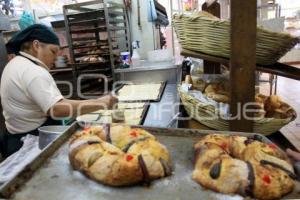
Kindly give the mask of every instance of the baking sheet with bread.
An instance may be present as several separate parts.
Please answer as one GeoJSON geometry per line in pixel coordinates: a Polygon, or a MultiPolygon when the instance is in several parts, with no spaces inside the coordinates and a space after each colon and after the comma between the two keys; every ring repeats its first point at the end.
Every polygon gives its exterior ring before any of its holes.
{"type": "Polygon", "coordinates": [[[162,90],[165,84],[166,83],[148,83],[146,84],[130,84],[122,86],[117,92],[117,96],[120,102],[121,101],[141,101],[150,100],[148,101],[156,100],[160,97],[162,90]]]}
{"type": "MultiPolygon", "coordinates": [[[[143,115],[145,115],[147,110],[147,106],[150,106],[146,103],[120,103],[119,101],[118,105],[118,109],[119,109],[124,111],[124,123],[131,125],[140,125],[141,122],[142,124],[143,115]]],[[[106,123],[112,123],[113,121],[113,110],[99,110],[88,114],[82,115],[76,118],[77,121],[87,122],[106,123]]]]}
{"type": "Polygon", "coordinates": [[[202,138],[194,145],[195,153],[195,169],[193,173],[193,179],[204,187],[219,192],[227,194],[239,194],[243,196],[266,200],[279,199],[293,190],[295,186],[295,180],[298,178],[294,171],[292,163],[288,156],[274,144],[265,144],[255,137],[229,136],[217,134],[211,134],[202,138]]]}
{"type": "MultiPolygon", "coordinates": [[[[217,133],[204,136],[197,140],[194,145],[195,157],[195,168],[190,177],[205,188],[221,193],[228,194],[238,194],[245,197],[249,197],[266,200],[279,199],[294,189],[297,176],[294,171],[292,163],[288,157],[279,147],[272,143],[267,144],[261,141],[261,138],[256,136],[249,137],[236,135],[226,135],[217,133]]],[[[130,185],[149,181],[171,175],[172,164],[170,155],[166,147],[158,142],[154,136],[149,132],[142,128],[134,128],[127,125],[114,125],[92,126],[79,131],[71,138],[69,153],[70,162],[73,168],[82,172],[90,178],[111,186],[119,186],[130,185]]],[[[175,172],[172,176],[176,176],[175,172]]]]}
{"type": "Polygon", "coordinates": [[[71,139],[69,151],[69,159],[71,164],[74,169],[80,171],[88,177],[101,183],[111,186],[124,186],[137,184],[142,182],[150,184],[150,181],[168,176],[172,174],[172,162],[167,148],[157,140],[155,136],[143,129],[139,128],[133,128],[127,125],[109,125],[89,127],[75,133],[71,139]]]}
{"type": "MultiPolygon", "coordinates": [[[[288,180],[294,176],[291,166],[277,146],[273,144],[265,137],[261,135],[249,133],[210,131],[187,129],[173,129],[153,127],[131,126],[116,124],[116,129],[113,128],[112,135],[107,134],[108,128],[105,124],[102,128],[95,124],[89,127],[84,127],[79,123],[75,123],[53,143],[44,150],[43,155],[37,158],[13,180],[4,187],[0,187],[0,194],[14,194],[11,199],[25,199],[40,200],[67,199],[80,200],[85,199],[96,200],[100,198],[105,200],[120,199],[126,200],[139,199],[162,199],[166,200],[183,199],[214,199],[241,200],[246,198],[238,194],[246,195],[239,192],[229,194],[211,187],[211,183],[201,186],[198,181],[198,173],[194,174],[196,169],[201,171],[206,180],[222,186],[228,191],[239,187],[253,188],[256,193],[255,187],[247,187],[254,181],[249,169],[243,162],[258,159],[259,164],[252,164],[254,171],[254,180],[262,181],[258,184],[266,184],[259,188],[271,187],[265,191],[272,191],[278,182],[278,177],[283,180],[288,180]],[[130,165],[131,161],[136,162],[134,154],[143,154],[143,159],[146,163],[147,170],[143,169],[145,173],[148,169],[158,174],[169,173],[168,168],[162,170],[167,163],[155,162],[159,164],[150,167],[146,157],[148,150],[143,152],[144,145],[154,148],[153,137],[157,138],[155,144],[165,146],[172,161],[172,174],[158,178],[147,186],[142,183],[149,183],[144,175],[141,183],[135,182],[126,187],[115,187],[128,181],[123,173],[118,173],[123,162],[132,167],[140,166],[137,174],[144,168],[144,164],[130,165]],[[108,150],[110,155],[116,151],[117,163],[113,168],[109,159],[101,164],[104,149],[108,150]],[[229,176],[225,174],[233,170],[232,174],[245,174],[245,176],[229,176]],[[146,142],[139,135],[150,137],[150,141],[146,142]],[[100,181],[93,181],[90,176],[94,176],[100,181]],[[231,162],[238,163],[238,165],[230,167],[231,162]],[[239,159],[239,153],[246,158],[239,159]],[[89,170],[94,163],[98,163],[93,168],[89,170]],[[110,179],[107,174],[117,179],[110,179]],[[102,171],[102,166],[108,166],[108,170],[104,167],[102,171]],[[242,183],[238,187],[235,182],[242,183]],[[118,183],[118,176],[122,177],[118,183]],[[104,181],[108,181],[109,187],[104,181]],[[260,144],[264,146],[257,148],[260,144]],[[74,164],[76,170],[72,169],[74,164]],[[69,155],[71,160],[70,164],[69,155]]],[[[300,186],[298,181],[294,180],[281,183],[280,187],[284,185],[279,191],[288,190],[293,186],[293,191],[282,198],[289,199],[299,199],[300,186]]],[[[155,149],[151,152],[159,157],[166,158],[166,151],[158,152],[155,149]]],[[[274,193],[269,193],[261,199],[270,199],[274,193]]],[[[135,176],[132,180],[141,180],[141,176],[135,176]]]]}

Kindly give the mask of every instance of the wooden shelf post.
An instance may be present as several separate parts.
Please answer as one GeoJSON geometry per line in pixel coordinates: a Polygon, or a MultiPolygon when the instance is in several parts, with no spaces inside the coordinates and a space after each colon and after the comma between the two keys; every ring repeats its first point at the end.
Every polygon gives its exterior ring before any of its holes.
{"type": "MultiPolygon", "coordinates": [[[[221,74],[221,64],[217,62],[207,61],[209,60],[204,60],[203,62],[204,69],[204,73],[207,74],[221,74]]],[[[221,9],[220,4],[216,1],[209,5],[208,6],[207,2],[203,3],[202,8],[202,10],[207,12],[219,18],[221,17],[221,9]]]]}
{"type": "MultiPolygon", "coordinates": [[[[241,1],[239,0],[231,0],[231,48],[230,71],[230,83],[231,87],[230,91],[231,97],[230,109],[232,116],[236,116],[241,117],[230,121],[230,131],[238,131],[253,132],[253,121],[247,120],[243,113],[244,107],[247,102],[254,102],[255,90],[255,80],[256,58],[256,24],[257,2],[256,0],[241,1]]],[[[251,117],[251,114],[247,112],[247,116],[251,117]]]]}

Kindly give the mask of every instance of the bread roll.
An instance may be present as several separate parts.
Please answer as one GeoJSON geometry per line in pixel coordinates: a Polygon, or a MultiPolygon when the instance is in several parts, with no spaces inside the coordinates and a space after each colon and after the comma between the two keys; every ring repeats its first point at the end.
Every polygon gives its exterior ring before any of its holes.
{"type": "Polygon", "coordinates": [[[186,75],[185,78],[185,83],[188,84],[193,84],[193,82],[191,76],[192,75],[186,75]]]}
{"type": "Polygon", "coordinates": [[[78,132],[71,138],[69,152],[69,159],[73,168],[80,171],[92,179],[107,185],[114,186],[124,186],[136,184],[142,182],[148,183],[152,180],[171,175],[172,171],[172,166],[169,153],[166,147],[158,142],[155,137],[145,130],[124,125],[105,125],[103,126],[96,126],[84,129],[82,131],[78,132]]]}
{"type": "Polygon", "coordinates": [[[280,97],[275,95],[272,95],[270,96],[266,99],[265,106],[266,111],[274,111],[275,109],[279,109],[281,105],[281,101],[280,97]]]}
{"type": "Polygon", "coordinates": [[[294,181],[297,177],[294,172],[293,166],[284,152],[279,149],[275,144],[266,144],[262,142],[256,137],[249,137],[215,134],[210,134],[202,138],[194,145],[195,155],[195,169],[192,176],[195,181],[204,187],[219,192],[227,194],[238,194],[264,200],[279,199],[284,195],[293,190],[295,184],[294,181]]]}

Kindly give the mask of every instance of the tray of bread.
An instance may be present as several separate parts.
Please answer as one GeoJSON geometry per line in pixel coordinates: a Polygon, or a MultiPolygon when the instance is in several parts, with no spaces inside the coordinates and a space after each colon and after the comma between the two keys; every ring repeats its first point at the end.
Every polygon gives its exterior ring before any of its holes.
{"type": "Polygon", "coordinates": [[[123,122],[130,125],[141,125],[143,124],[148,112],[149,106],[150,108],[150,103],[146,102],[122,103],[121,102],[117,104],[117,109],[113,110],[99,110],[88,114],[82,115],[77,117],[76,120],[80,122],[84,122],[89,123],[89,122],[96,123],[106,123],[119,122],[117,121],[123,122]],[[122,114],[117,114],[120,113],[122,114]]]}
{"type": "Polygon", "coordinates": [[[202,199],[223,199],[234,200],[248,198],[253,198],[269,200],[282,198],[289,199],[299,199],[299,184],[292,163],[283,151],[264,136],[258,134],[231,132],[206,131],[187,129],[173,129],[123,125],[125,124],[107,124],[101,125],[93,124],[83,127],[78,123],[74,123],[71,127],[53,142],[47,146],[37,158],[27,166],[13,179],[0,187],[0,195],[5,198],[16,199],[42,199],[46,200],[63,199],[81,200],[86,199],[94,200],[99,199],[108,200],[123,199],[127,200],[138,199],[162,199],[166,200],[183,199],[197,200],[202,199]]]}
{"type": "Polygon", "coordinates": [[[124,84],[119,87],[115,90],[115,93],[118,98],[120,102],[137,102],[146,101],[155,102],[159,102],[161,98],[165,88],[166,84],[166,82],[159,82],[159,83],[133,84],[124,84]]]}

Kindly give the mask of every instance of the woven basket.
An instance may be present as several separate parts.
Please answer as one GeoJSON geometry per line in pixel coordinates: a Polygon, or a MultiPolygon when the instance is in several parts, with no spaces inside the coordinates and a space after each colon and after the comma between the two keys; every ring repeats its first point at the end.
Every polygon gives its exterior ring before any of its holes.
{"type": "MultiPolygon", "coordinates": [[[[206,12],[196,12],[191,15],[175,14],[173,17],[173,25],[182,48],[215,56],[226,58],[230,58],[231,51],[230,50],[230,21],[221,20],[206,12]]],[[[266,65],[270,65],[275,63],[292,48],[299,42],[299,38],[293,37],[289,34],[272,32],[261,28],[257,28],[257,37],[256,56],[257,64],[266,65]]]]}
{"type": "MultiPolygon", "coordinates": [[[[180,95],[181,100],[189,116],[201,123],[211,128],[222,131],[229,131],[229,121],[221,118],[218,109],[212,105],[205,103],[201,102],[194,97],[183,91],[182,92],[181,86],[178,86],[178,91],[180,95]]],[[[296,113],[293,109],[293,117],[288,118],[286,119],[264,118],[254,121],[254,133],[260,133],[265,135],[269,135],[279,130],[284,126],[291,122],[296,118],[296,113]]]]}

